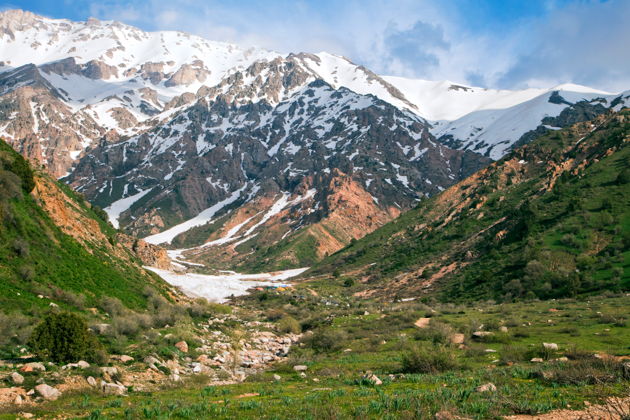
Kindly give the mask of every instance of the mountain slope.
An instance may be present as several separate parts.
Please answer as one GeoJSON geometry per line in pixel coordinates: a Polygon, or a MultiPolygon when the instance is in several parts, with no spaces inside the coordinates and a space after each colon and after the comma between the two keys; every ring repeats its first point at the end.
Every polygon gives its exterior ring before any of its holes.
{"type": "Polygon", "coordinates": [[[590,122],[577,124],[567,129],[556,131],[512,152],[508,156],[433,198],[420,203],[418,207],[325,260],[312,272],[316,274],[340,270],[361,279],[356,294],[362,296],[416,297],[431,293],[450,300],[491,298],[502,300],[523,297],[551,298],[603,290],[628,290],[630,286],[630,202],[630,174],[627,169],[630,158],[630,111],[623,110],[618,113],[607,113],[590,122]]]}
{"type": "Polygon", "coordinates": [[[141,268],[140,254],[147,263],[165,266],[169,263],[164,251],[156,248],[149,250],[147,244],[130,244],[129,249],[121,244],[131,241],[128,237],[116,233],[84,200],[43,173],[33,171],[25,160],[0,139],[0,182],[3,192],[0,196],[0,304],[4,310],[48,305],[50,299],[71,307],[93,305],[102,296],[118,297],[125,305],[132,307],[143,307],[146,303],[141,291],[147,286],[164,289],[164,283],[141,268]],[[46,295],[47,299],[38,299],[37,295],[46,295]],[[131,248],[141,251],[137,255],[131,248]]]}
{"type": "Polygon", "coordinates": [[[52,174],[59,177],[71,172],[74,163],[99,139],[106,138],[111,141],[143,133],[167,120],[182,107],[190,104],[200,97],[214,98],[221,94],[230,102],[244,104],[265,101],[275,106],[315,80],[323,80],[334,88],[344,87],[363,95],[371,94],[403,110],[408,110],[431,122],[430,131],[447,144],[479,151],[497,160],[528,131],[538,129],[544,117],[554,117],[576,100],[601,100],[607,109],[618,96],[576,85],[563,85],[550,89],[530,89],[521,91],[493,90],[463,86],[446,81],[438,82],[379,76],[345,58],[325,53],[282,54],[255,48],[247,49],[179,32],[146,32],[119,22],[89,20],[85,22],[51,19],[20,10],[0,12],[0,104],[7,112],[0,116],[0,133],[18,150],[33,160],[43,163],[52,174]],[[548,101],[556,90],[568,99],[568,103],[548,101]],[[39,96],[21,90],[38,85],[39,96]]]}
{"type": "Polygon", "coordinates": [[[417,108],[416,112],[430,122],[432,126],[431,132],[443,143],[456,148],[476,151],[497,160],[510,151],[513,147],[524,144],[545,133],[578,122],[586,121],[611,109],[619,111],[624,104],[630,104],[630,91],[615,94],[573,84],[564,84],[547,89],[499,90],[465,86],[447,81],[438,82],[385,76],[384,79],[399,89],[417,108]],[[573,115],[569,120],[566,115],[573,115]],[[562,113],[566,117],[560,118],[562,113]]]}
{"type": "MultiPolygon", "coordinates": [[[[297,91],[287,100],[274,105],[265,101],[240,105],[233,103],[233,97],[208,95],[150,132],[113,144],[103,142],[79,162],[68,181],[91,200],[106,209],[116,223],[154,243],[174,243],[181,247],[203,245],[205,251],[209,247],[239,246],[236,254],[251,254],[252,249],[265,248],[271,245],[285,246],[300,229],[320,223],[328,226],[326,235],[319,226],[307,236],[317,237],[314,247],[319,249],[306,258],[275,259],[273,267],[311,263],[381,225],[426,196],[432,195],[487,164],[488,160],[474,153],[454,151],[437,143],[428,132],[426,122],[409,111],[403,111],[370,95],[361,95],[344,88],[335,89],[319,79],[297,91]],[[348,206],[363,210],[356,212],[342,210],[348,206]]],[[[235,252],[229,252],[229,259],[236,263],[235,252]]],[[[216,262],[216,249],[211,259],[216,262]]]]}

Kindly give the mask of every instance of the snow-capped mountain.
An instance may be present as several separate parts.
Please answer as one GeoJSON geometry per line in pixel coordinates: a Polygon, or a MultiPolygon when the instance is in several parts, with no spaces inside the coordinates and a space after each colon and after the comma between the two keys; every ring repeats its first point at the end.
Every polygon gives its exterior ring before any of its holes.
{"type": "Polygon", "coordinates": [[[28,156],[43,163],[57,176],[66,174],[76,160],[94,139],[106,135],[111,139],[138,134],[150,129],[173,115],[181,106],[190,104],[199,93],[230,94],[235,102],[246,103],[264,100],[275,105],[314,80],[323,80],[334,88],[345,87],[361,94],[371,94],[402,109],[408,109],[430,122],[434,136],[456,147],[475,150],[497,159],[507,152],[524,134],[539,127],[543,118],[556,116],[571,103],[604,99],[608,104],[619,96],[576,85],[564,85],[548,89],[529,89],[521,91],[494,90],[463,86],[448,81],[438,82],[379,76],[345,58],[325,53],[313,54],[282,54],[258,48],[245,49],[235,45],[211,41],[181,32],[148,32],[117,22],[90,19],[85,22],[50,19],[19,10],[0,12],[0,100],[4,113],[0,133],[28,156]],[[26,106],[34,95],[47,98],[48,107],[26,106]],[[555,91],[561,92],[565,101],[549,101],[555,91]]]}
{"type": "Polygon", "coordinates": [[[322,80],[316,80],[295,92],[286,100],[274,105],[266,101],[244,104],[234,103],[233,96],[210,93],[166,123],[150,131],[113,144],[103,142],[82,159],[68,179],[76,188],[108,211],[114,221],[155,243],[199,244],[189,238],[200,235],[206,243],[200,251],[214,252],[217,245],[238,247],[230,257],[233,262],[238,255],[250,255],[252,248],[263,248],[282,240],[289,244],[302,228],[315,229],[323,225],[336,242],[335,248],[321,239],[313,243],[319,257],[381,225],[426,196],[434,194],[484,166],[489,161],[476,153],[453,150],[435,141],[425,121],[412,112],[400,109],[371,95],[361,95],[346,88],[335,89],[322,80]]]}
{"type": "Polygon", "coordinates": [[[185,246],[209,244],[193,251],[200,257],[221,260],[221,256],[249,265],[271,259],[279,266],[299,265],[331,252],[383,224],[427,195],[435,194],[513,148],[542,133],[625,104],[630,94],[614,95],[574,85],[519,91],[501,91],[462,86],[449,82],[435,82],[380,76],[344,58],[323,52],[286,54],[216,42],[180,32],[146,32],[118,22],[54,20],[17,10],[0,13],[0,135],[32,160],[42,163],[53,175],[64,177],[91,200],[107,209],[113,222],[154,242],[185,246]],[[243,257],[262,247],[272,253],[264,257],[243,257]],[[316,248],[315,254],[301,255],[295,249],[316,248]]]}
{"type": "MultiPolygon", "coordinates": [[[[441,141],[453,147],[479,152],[496,160],[505,155],[514,145],[523,143],[530,131],[538,129],[538,136],[546,129],[562,128],[566,125],[548,124],[549,120],[557,117],[567,109],[583,108],[587,104],[596,115],[610,108],[617,110],[622,106],[630,103],[630,90],[620,94],[615,94],[573,84],[565,84],[546,89],[527,89],[518,91],[486,89],[461,85],[447,81],[437,82],[385,76],[385,80],[400,90],[410,102],[416,105],[416,112],[430,122],[432,126],[431,132],[441,141]]],[[[583,119],[579,118],[572,123],[583,119]]]]}

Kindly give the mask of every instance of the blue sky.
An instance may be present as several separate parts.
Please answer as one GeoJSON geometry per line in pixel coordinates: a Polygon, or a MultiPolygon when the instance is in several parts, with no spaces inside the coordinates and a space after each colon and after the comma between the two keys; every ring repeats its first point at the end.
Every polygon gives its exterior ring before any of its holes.
{"type": "Polygon", "coordinates": [[[114,19],[148,30],[183,30],[215,40],[231,42],[244,46],[258,46],[284,52],[327,51],[342,55],[379,73],[437,80],[448,79],[457,82],[496,88],[548,87],[559,83],[573,82],[611,91],[630,90],[630,24],[630,0],[324,0],[258,0],[207,1],[179,0],[94,1],[86,0],[13,0],[6,2],[0,1],[0,9],[20,8],[51,17],[84,20],[91,16],[101,19],[114,19]]]}

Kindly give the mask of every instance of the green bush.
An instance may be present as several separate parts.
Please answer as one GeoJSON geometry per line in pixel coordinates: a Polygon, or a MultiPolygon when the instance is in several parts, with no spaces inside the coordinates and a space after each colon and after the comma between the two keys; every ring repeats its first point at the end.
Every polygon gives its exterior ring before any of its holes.
{"type": "Polygon", "coordinates": [[[49,314],[44,319],[35,329],[27,345],[41,358],[59,363],[67,363],[82,360],[98,361],[102,357],[103,347],[94,335],[88,330],[88,326],[84,319],[77,315],[66,312],[49,314]]]}
{"type": "Polygon", "coordinates": [[[287,333],[299,334],[301,331],[301,327],[299,322],[295,318],[288,316],[282,318],[278,323],[278,329],[280,332],[287,333]]]}
{"type": "Polygon", "coordinates": [[[437,373],[461,368],[460,364],[457,360],[455,353],[447,348],[439,346],[429,346],[425,347],[416,347],[402,355],[402,371],[405,373],[437,373]]]}
{"type": "Polygon", "coordinates": [[[340,350],[344,345],[347,338],[346,334],[342,331],[329,328],[317,328],[311,336],[307,336],[302,340],[307,346],[318,352],[332,352],[340,350]]]}

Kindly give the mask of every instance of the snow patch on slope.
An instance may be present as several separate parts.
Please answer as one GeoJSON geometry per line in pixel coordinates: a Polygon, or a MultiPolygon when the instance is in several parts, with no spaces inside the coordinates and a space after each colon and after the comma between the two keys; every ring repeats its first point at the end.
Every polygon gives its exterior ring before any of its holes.
{"type": "Polygon", "coordinates": [[[195,227],[204,225],[211,221],[215,214],[228,205],[236,201],[247,187],[247,184],[240,189],[233,192],[229,197],[222,201],[217,203],[209,208],[203,211],[193,218],[172,227],[160,233],[149,236],[143,239],[149,243],[154,244],[171,243],[176,236],[195,227]]]}

